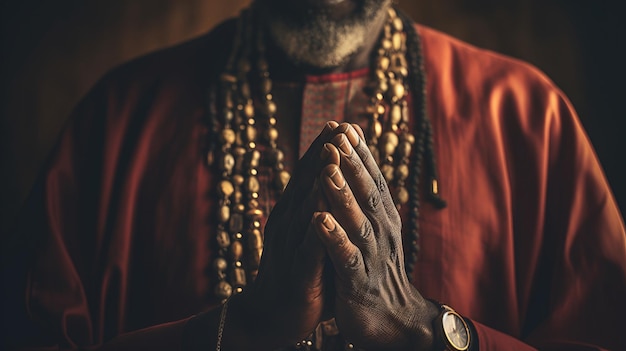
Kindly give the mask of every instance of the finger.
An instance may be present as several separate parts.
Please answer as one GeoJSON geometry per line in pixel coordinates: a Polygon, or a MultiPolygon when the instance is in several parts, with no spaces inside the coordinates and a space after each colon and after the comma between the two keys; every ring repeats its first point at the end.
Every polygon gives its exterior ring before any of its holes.
{"type": "Polygon", "coordinates": [[[305,297],[309,303],[312,299],[323,298],[323,275],[325,263],[326,250],[314,228],[312,215],[304,239],[294,252],[295,253],[291,273],[292,278],[300,287],[305,292],[305,297]]]}
{"type": "Polygon", "coordinates": [[[329,256],[332,262],[338,279],[342,282],[356,285],[366,279],[366,269],[362,253],[359,248],[350,241],[345,231],[331,214],[327,212],[317,212],[314,218],[314,228],[321,241],[324,245],[329,256]]]}
{"type": "Polygon", "coordinates": [[[340,163],[340,154],[337,148],[333,146],[333,145],[329,143],[325,143],[322,149],[320,157],[326,164],[334,164],[339,165],[340,163]]]}
{"type": "MultiPolygon", "coordinates": [[[[293,212],[292,224],[291,224],[285,248],[286,252],[292,253],[297,246],[300,245],[306,235],[307,229],[310,225],[312,216],[315,211],[319,211],[327,208],[320,189],[317,177],[314,181],[312,189],[308,193],[305,200],[299,208],[299,212],[293,212]]],[[[287,220],[288,217],[283,220],[287,220]]]]}
{"type": "Polygon", "coordinates": [[[324,128],[298,163],[283,194],[274,207],[268,218],[265,230],[266,236],[265,245],[267,251],[272,251],[275,246],[281,251],[285,249],[287,234],[289,234],[288,228],[291,226],[291,220],[296,217],[292,214],[299,214],[301,210],[303,201],[306,197],[301,195],[309,192],[317,175],[323,163],[319,158],[319,155],[324,143],[333,135],[332,131],[340,125],[336,122],[332,121],[326,123],[324,128]]]}
{"type": "MultiPolygon", "coordinates": [[[[310,189],[316,174],[318,174],[321,168],[323,163],[318,157],[324,144],[329,141],[331,137],[336,134],[332,132],[340,125],[335,121],[331,121],[326,123],[323,129],[316,139],[314,140],[309,148],[298,162],[297,162],[289,183],[286,188],[281,199],[290,199],[292,197],[302,193],[303,189],[306,190],[310,189]]],[[[286,203],[279,201],[283,207],[286,203]]]]}
{"type": "MultiPolygon", "coordinates": [[[[332,139],[333,145],[337,147],[341,155],[340,168],[357,200],[361,209],[377,230],[389,225],[389,218],[382,202],[382,196],[377,186],[361,160],[351,145],[351,142],[345,134],[340,134],[332,139]]],[[[351,137],[358,137],[353,129],[349,130],[355,134],[351,137]]]]}
{"type": "Polygon", "coordinates": [[[320,183],[334,217],[342,226],[353,243],[358,246],[363,253],[368,264],[370,257],[375,257],[377,252],[375,237],[373,230],[372,224],[362,211],[349,185],[343,176],[341,171],[338,166],[334,164],[330,164],[323,169],[320,183]]]}
{"type": "Polygon", "coordinates": [[[365,137],[363,129],[358,124],[354,123],[351,123],[352,126],[356,131],[359,134],[361,141],[365,141],[365,137]]]}
{"type": "Polygon", "coordinates": [[[369,148],[362,138],[357,137],[358,131],[353,128],[347,129],[346,133],[345,133],[352,146],[361,160],[365,168],[373,180],[380,194],[383,205],[390,220],[396,223],[400,223],[400,217],[385,179],[380,170],[380,169],[369,148]]]}

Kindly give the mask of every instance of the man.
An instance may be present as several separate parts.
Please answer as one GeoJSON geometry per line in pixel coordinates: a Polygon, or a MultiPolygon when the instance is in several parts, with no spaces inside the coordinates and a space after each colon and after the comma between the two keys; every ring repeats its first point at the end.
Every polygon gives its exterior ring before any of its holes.
{"type": "Polygon", "coordinates": [[[3,262],[7,341],[14,348],[192,349],[267,350],[282,348],[438,350],[623,349],[626,344],[620,328],[626,290],[626,239],[623,222],[594,155],[569,103],[545,76],[525,64],[471,47],[425,27],[415,27],[385,0],[306,1],[258,0],[248,11],[197,40],[136,60],[108,74],[80,104],[35,190],[3,262]]]}

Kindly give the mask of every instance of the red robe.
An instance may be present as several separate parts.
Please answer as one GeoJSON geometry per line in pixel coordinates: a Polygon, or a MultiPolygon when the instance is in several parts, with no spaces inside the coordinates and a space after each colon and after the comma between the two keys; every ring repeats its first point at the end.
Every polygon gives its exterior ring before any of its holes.
{"type": "MultiPolygon", "coordinates": [[[[6,236],[3,257],[3,330],[10,347],[88,348],[113,339],[115,347],[133,349],[178,349],[187,318],[216,304],[208,271],[211,261],[216,176],[205,162],[208,127],[204,116],[208,89],[219,73],[232,43],[233,24],[229,23],[198,39],[130,62],[105,76],[77,107],[32,194],[15,231],[6,236]]],[[[442,197],[448,201],[448,208],[439,210],[425,202],[421,219],[421,252],[413,281],[424,296],[448,303],[475,324],[481,350],[553,350],[626,349],[623,330],[626,305],[626,237],[623,221],[591,146],[568,100],[542,73],[527,64],[473,47],[420,25],[427,76],[428,112],[432,121],[442,197]]],[[[322,84],[352,84],[366,71],[313,78],[282,73],[276,65],[269,67],[276,81],[276,100],[283,111],[302,111],[304,117],[279,115],[283,123],[281,139],[286,150],[296,150],[300,139],[305,137],[308,95],[322,84]]]]}

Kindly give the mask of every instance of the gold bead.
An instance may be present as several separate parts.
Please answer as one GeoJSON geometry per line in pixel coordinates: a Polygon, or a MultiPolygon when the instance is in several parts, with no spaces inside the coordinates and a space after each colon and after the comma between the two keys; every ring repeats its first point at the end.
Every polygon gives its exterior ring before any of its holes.
{"type": "Polygon", "coordinates": [[[379,115],[383,115],[385,112],[385,106],[381,104],[378,104],[376,108],[376,113],[379,115]]]}
{"type": "Polygon", "coordinates": [[[272,101],[267,101],[266,104],[266,114],[269,116],[271,116],[275,114],[277,109],[276,106],[276,104],[272,101]]]}
{"type": "Polygon", "coordinates": [[[252,250],[258,249],[263,247],[263,240],[261,235],[261,231],[257,229],[253,229],[255,230],[252,230],[248,238],[248,247],[252,250]]]}
{"type": "Polygon", "coordinates": [[[240,213],[234,213],[236,214],[232,214],[229,222],[229,226],[230,232],[238,232],[242,231],[243,227],[243,215],[240,213]]]}
{"type": "Polygon", "coordinates": [[[395,199],[397,203],[403,205],[407,203],[409,199],[409,194],[406,188],[404,187],[398,187],[395,191],[395,199]]]}
{"type": "Polygon", "coordinates": [[[248,141],[253,141],[256,139],[257,131],[255,127],[253,126],[247,126],[246,131],[246,137],[248,141]]]}
{"type": "Polygon", "coordinates": [[[219,189],[222,195],[226,197],[228,197],[234,192],[234,188],[233,184],[230,181],[224,180],[220,182],[219,189]]]}
{"type": "Polygon", "coordinates": [[[228,283],[224,281],[220,281],[216,286],[214,292],[216,296],[220,299],[225,299],[229,298],[232,294],[232,286],[228,283]]]}
{"type": "Polygon", "coordinates": [[[243,252],[243,248],[242,245],[240,241],[233,241],[230,247],[230,253],[232,257],[235,260],[239,260],[241,257],[243,252]]]}
{"type": "Polygon", "coordinates": [[[289,182],[290,178],[290,174],[286,171],[283,170],[278,173],[276,180],[276,184],[281,191],[284,190],[289,182]]]}
{"type": "Polygon", "coordinates": [[[219,219],[221,223],[227,223],[230,218],[230,207],[225,205],[221,207],[219,213],[219,219]]]}
{"type": "Polygon", "coordinates": [[[411,144],[411,145],[414,144],[415,140],[415,138],[413,135],[413,134],[406,132],[408,133],[403,133],[400,138],[403,142],[407,142],[411,144]]]}
{"type": "Polygon", "coordinates": [[[386,79],[386,75],[384,71],[380,70],[376,70],[375,73],[378,80],[384,80],[386,79]]]}
{"type": "Polygon", "coordinates": [[[397,17],[395,17],[392,22],[394,29],[399,32],[403,30],[403,24],[401,19],[397,17]]]}
{"type": "Polygon", "coordinates": [[[245,105],[244,110],[244,115],[249,118],[253,117],[254,115],[254,107],[252,103],[249,103],[245,105]]]}
{"type": "Polygon", "coordinates": [[[256,209],[251,209],[247,211],[246,216],[247,214],[248,218],[259,218],[263,216],[263,212],[261,209],[255,208],[256,209]]]}
{"type": "Polygon", "coordinates": [[[238,191],[235,191],[233,195],[232,200],[235,203],[241,203],[241,201],[243,197],[243,195],[241,191],[237,190],[238,191]]]}
{"type": "Polygon", "coordinates": [[[388,15],[391,18],[396,18],[397,16],[396,10],[391,7],[390,7],[387,9],[388,15]]]}
{"type": "Polygon", "coordinates": [[[392,36],[392,46],[394,50],[399,50],[403,47],[402,46],[403,39],[401,34],[396,32],[392,36]]]}
{"type": "Polygon", "coordinates": [[[405,180],[408,178],[409,172],[409,168],[407,164],[401,164],[397,166],[395,172],[396,178],[400,180],[405,180]]]}
{"type": "Polygon", "coordinates": [[[277,140],[278,136],[278,131],[276,128],[270,127],[267,131],[267,136],[268,140],[276,142],[275,141],[277,140]]]}
{"type": "Polygon", "coordinates": [[[384,71],[386,71],[389,67],[390,63],[390,59],[388,57],[384,56],[383,56],[378,59],[378,68],[379,68],[384,71]]]}
{"type": "Polygon", "coordinates": [[[399,150],[398,151],[400,156],[403,157],[409,157],[412,149],[412,144],[406,141],[402,141],[399,146],[399,150]]]}
{"type": "MultiPolygon", "coordinates": [[[[399,141],[398,135],[393,132],[386,132],[382,135],[381,139],[381,143],[382,141],[383,145],[388,145],[394,149],[398,145],[399,141]]],[[[389,153],[389,152],[386,154],[393,154],[393,152],[389,153]]]]}
{"type": "Polygon", "coordinates": [[[238,174],[236,175],[234,175],[232,179],[235,185],[239,186],[243,184],[244,180],[244,177],[238,174]]]}
{"type": "Polygon", "coordinates": [[[403,104],[402,111],[402,116],[403,122],[408,123],[409,121],[409,116],[410,118],[408,106],[405,104],[403,104]]]}
{"type": "Polygon", "coordinates": [[[384,164],[381,168],[381,172],[383,175],[386,181],[389,182],[393,180],[393,176],[394,170],[393,166],[392,166],[388,164],[384,164]]]}
{"type": "Polygon", "coordinates": [[[219,257],[215,259],[214,264],[214,268],[219,272],[225,271],[226,270],[228,266],[227,262],[224,258],[220,257],[219,257]]]}
{"type": "Polygon", "coordinates": [[[257,177],[253,176],[250,176],[247,180],[247,190],[250,192],[254,193],[258,193],[259,189],[260,189],[260,185],[257,177]]]}
{"type": "Polygon", "coordinates": [[[376,138],[380,138],[382,134],[383,129],[382,125],[380,121],[376,120],[373,125],[373,129],[374,135],[376,138]]]}
{"type": "Polygon", "coordinates": [[[387,79],[384,79],[379,81],[378,86],[379,91],[384,92],[385,92],[389,89],[389,85],[387,81],[387,79]]]}
{"type": "Polygon", "coordinates": [[[248,207],[251,208],[257,208],[259,207],[259,203],[258,200],[254,199],[251,199],[248,204],[248,207]]]}
{"type": "Polygon", "coordinates": [[[383,39],[381,44],[383,49],[385,50],[389,50],[391,49],[393,45],[392,40],[386,38],[384,39],[383,39]]]}
{"type": "Polygon", "coordinates": [[[271,117],[269,120],[269,124],[272,126],[275,126],[277,122],[276,118],[275,117],[271,117]]]}
{"type": "Polygon", "coordinates": [[[245,286],[246,284],[246,278],[245,271],[241,268],[236,268],[234,269],[233,270],[232,281],[235,286],[245,286]]]}
{"type": "Polygon", "coordinates": [[[399,99],[403,98],[405,94],[405,89],[404,85],[400,82],[396,82],[393,86],[393,93],[395,98],[399,99]]]}
{"type": "Polygon", "coordinates": [[[223,170],[229,173],[231,172],[235,164],[235,160],[232,154],[226,153],[223,157],[221,166],[222,170],[223,170]]]}
{"type": "Polygon", "coordinates": [[[229,247],[231,241],[230,238],[229,234],[225,231],[223,230],[219,230],[217,234],[216,240],[219,247],[223,249],[229,247]]]}
{"type": "Polygon", "coordinates": [[[240,203],[239,203],[235,205],[234,210],[235,212],[240,213],[244,213],[242,212],[246,209],[245,208],[244,204],[240,203]]]}
{"type": "Polygon", "coordinates": [[[235,140],[235,133],[232,129],[228,128],[225,129],[221,131],[221,141],[224,143],[228,144],[232,144],[235,140]]]}
{"type": "Polygon", "coordinates": [[[396,104],[394,104],[391,109],[390,117],[390,122],[393,124],[397,124],[401,122],[402,117],[402,113],[400,105],[396,104]]]}
{"type": "Polygon", "coordinates": [[[254,168],[256,168],[259,166],[261,154],[260,153],[258,150],[253,150],[250,157],[250,166],[254,168]]]}
{"type": "Polygon", "coordinates": [[[233,151],[235,155],[235,156],[240,157],[246,154],[246,149],[242,147],[239,146],[239,147],[234,148],[233,151]]]}

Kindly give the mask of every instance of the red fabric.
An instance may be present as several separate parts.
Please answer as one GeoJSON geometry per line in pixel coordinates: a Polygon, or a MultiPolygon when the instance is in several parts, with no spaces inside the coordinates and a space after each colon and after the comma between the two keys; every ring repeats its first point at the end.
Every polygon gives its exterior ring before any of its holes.
{"type": "MultiPolygon", "coordinates": [[[[13,347],[91,348],[115,338],[109,346],[143,349],[170,349],[179,344],[186,317],[215,305],[207,268],[210,264],[216,178],[204,162],[207,128],[203,119],[207,90],[229,51],[232,22],[195,41],[136,60],[108,74],[78,106],[39,180],[16,231],[9,235],[3,248],[3,339],[13,347]]],[[[626,309],[626,239],[623,222],[592,149],[568,101],[539,71],[525,64],[475,48],[427,28],[419,27],[424,47],[429,109],[439,167],[441,192],[449,207],[440,211],[425,203],[422,210],[422,250],[415,273],[415,283],[425,296],[447,303],[474,321],[482,350],[531,349],[561,350],[626,349],[626,338],[620,338],[626,309]]],[[[280,109],[281,137],[285,151],[296,153],[303,90],[277,87],[274,95],[280,109]]]]}

